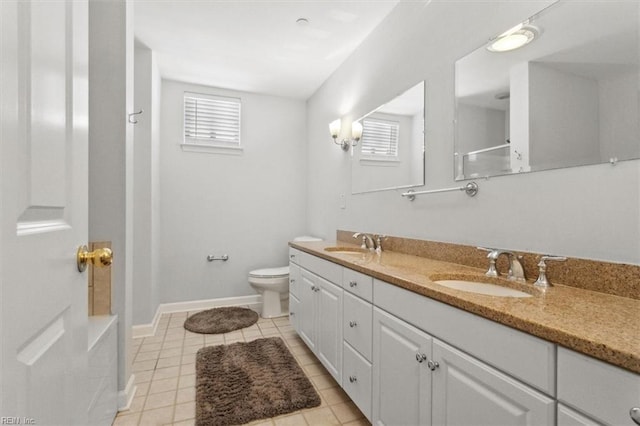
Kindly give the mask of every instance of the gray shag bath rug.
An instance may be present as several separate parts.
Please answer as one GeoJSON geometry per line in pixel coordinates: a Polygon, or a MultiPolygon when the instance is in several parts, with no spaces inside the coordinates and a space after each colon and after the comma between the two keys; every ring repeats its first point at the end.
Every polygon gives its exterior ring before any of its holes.
{"type": "Polygon", "coordinates": [[[221,307],[200,312],[188,317],[184,324],[184,328],[194,333],[211,334],[215,334],[226,333],[235,330],[251,326],[258,321],[259,315],[250,309],[237,307],[221,307]]]}
{"type": "Polygon", "coordinates": [[[236,425],[289,413],[297,410],[319,406],[321,401],[314,388],[281,339],[277,337],[258,339],[253,341],[206,347],[199,350],[196,357],[196,425],[236,425]]]}

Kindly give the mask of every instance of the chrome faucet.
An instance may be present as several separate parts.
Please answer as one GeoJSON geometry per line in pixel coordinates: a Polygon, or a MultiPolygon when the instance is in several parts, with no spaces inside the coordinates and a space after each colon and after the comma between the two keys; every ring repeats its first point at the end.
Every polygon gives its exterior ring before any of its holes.
{"type": "Polygon", "coordinates": [[[491,277],[497,277],[500,275],[496,267],[496,262],[500,255],[504,254],[508,256],[509,264],[509,268],[507,278],[513,281],[525,282],[526,280],[524,268],[521,262],[522,256],[518,257],[512,251],[490,248],[476,247],[481,250],[488,251],[489,267],[485,275],[491,277]]]}
{"type": "Polygon", "coordinates": [[[548,279],[546,275],[547,266],[545,262],[548,261],[566,261],[567,259],[566,257],[556,256],[542,256],[538,264],[539,270],[539,278],[535,281],[534,285],[541,288],[545,289],[551,286],[551,284],[548,279]]]}
{"type": "Polygon", "coordinates": [[[353,238],[357,238],[361,236],[362,237],[362,241],[361,248],[366,249],[368,248],[371,251],[377,250],[376,245],[373,239],[369,234],[363,233],[358,232],[353,234],[353,238]]]}

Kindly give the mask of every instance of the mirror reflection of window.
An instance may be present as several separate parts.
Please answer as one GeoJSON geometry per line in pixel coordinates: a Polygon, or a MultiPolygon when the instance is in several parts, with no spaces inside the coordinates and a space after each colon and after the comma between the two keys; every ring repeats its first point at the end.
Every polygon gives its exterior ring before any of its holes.
{"type": "Polygon", "coordinates": [[[357,120],[363,127],[362,138],[352,151],[352,193],[355,194],[424,185],[424,113],[425,83],[421,82],[357,120]]]}
{"type": "Polygon", "coordinates": [[[390,121],[375,119],[365,119],[363,122],[363,133],[361,141],[361,146],[362,158],[385,159],[397,159],[398,155],[398,149],[400,122],[396,121],[390,121]]]}

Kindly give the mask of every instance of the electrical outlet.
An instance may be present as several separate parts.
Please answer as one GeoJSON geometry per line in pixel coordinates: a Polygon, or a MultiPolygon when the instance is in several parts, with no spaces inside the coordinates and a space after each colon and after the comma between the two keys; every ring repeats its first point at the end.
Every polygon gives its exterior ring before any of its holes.
{"type": "Polygon", "coordinates": [[[340,209],[346,209],[346,195],[344,194],[340,194],[340,209]]]}

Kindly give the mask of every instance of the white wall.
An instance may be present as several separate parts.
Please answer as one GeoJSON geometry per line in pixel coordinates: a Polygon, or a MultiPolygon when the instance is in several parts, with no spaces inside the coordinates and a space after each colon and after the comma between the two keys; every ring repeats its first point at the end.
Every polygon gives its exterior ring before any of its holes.
{"type": "Polygon", "coordinates": [[[127,123],[127,113],[133,110],[133,51],[132,6],[130,2],[91,1],[89,5],[89,231],[89,241],[112,241],[114,260],[112,266],[112,292],[111,311],[118,316],[118,390],[124,390],[130,377],[132,360],[130,349],[132,316],[133,244],[133,126],[127,123]]]}
{"type": "Polygon", "coordinates": [[[529,109],[530,135],[529,153],[530,165],[533,169],[550,168],[566,165],[596,164],[600,160],[599,127],[599,107],[598,84],[596,80],[561,71],[543,63],[530,62],[529,67],[529,109]]]}
{"type": "Polygon", "coordinates": [[[287,241],[306,232],[305,160],[306,156],[305,102],[256,94],[238,92],[163,80],[162,85],[160,208],[160,303],[256,294],[247,281],[249,271],[258,268],[284,266],[288,263],[287,241]],[[183,128],[183,95],[185,91],[242,98],[242,155],[183,152],[180,146],[183,128]],[[218,255],[229,254],[229,261],[206,262],[209,254],[218,255]]]}
{"type": "Polygon", "coordinates": [[[135,118],[138,122],[134,127],[134,199],[133,292],[133,324],[145,324],[151,322],[158,304],[157,261],[159,238],[159,213],[158,208],[159,140],[160,88],[161,82],[154,52],[137,41],[135,48],[135,76],[134,111],[144,111],[135,118]]]}
{"type": "Polygon", "coordinates": [[[459,185],[453,178],[454,61],[476,48],[491,37],[534,13],[550,2],[478,1],[460,2],[439,1],[425,2],[401,2],[378,28],[307,102],[308,174],[308,207],[309,231],[327,238],[334,238],[336,228],[350,229],[465,244],[491,246],[593,259],[640,263],[640,208],[639,195],[640,161],[621,162],[614,167],[607,164],[493,178],[487,181],[478,181],[480,192],[474,199],[457,192],[418,197],[413,203],[403,199],[398,191],[351,195],[349,159],[328,137],[327,124],[339,116],[359,117],[406,87],[423,79],[427,81],[426,128],[426,190],[459,185]],[[340,209],[340,194],[347,194],[347,209],[340,209]]]}

